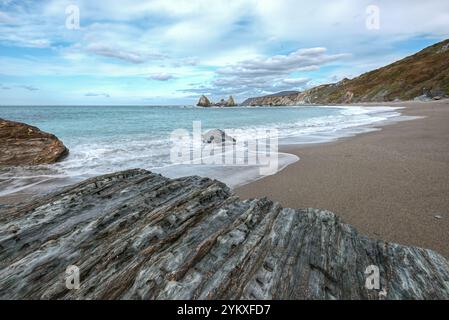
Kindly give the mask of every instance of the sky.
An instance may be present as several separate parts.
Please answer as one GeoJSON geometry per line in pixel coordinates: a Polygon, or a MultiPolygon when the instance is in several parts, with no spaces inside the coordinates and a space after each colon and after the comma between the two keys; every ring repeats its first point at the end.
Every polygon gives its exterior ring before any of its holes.
{"type": "Polygon", "coordinates": [[[215,101],[233,95],[238,102],[250,97],[292,90],[300,91],[318,85],[355,77],[367,71],[386,65],[449,37],[449,0],[397,0],[393,1],[335,0],[302,1],[298,0],[112,0],[105,1],[72,0],[0,0],[0,105],[167,105],[194,104],[203,93],[215,101]]]}

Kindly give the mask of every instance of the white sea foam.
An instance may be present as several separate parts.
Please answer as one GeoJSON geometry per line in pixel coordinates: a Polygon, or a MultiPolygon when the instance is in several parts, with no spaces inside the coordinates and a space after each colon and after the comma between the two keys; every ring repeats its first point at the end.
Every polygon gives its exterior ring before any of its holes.
{"type": "MultiPolygon", "coordinates": [[[[117,139],[97,140],[93,138],[77,140],[70,145],[70,156],[62,162],[53,165],[24,168],[13,168],[0,172],[0,197],[16,192],[44,192],[93,176],[133,168],[141,168],[151,170],[173,178],[191,175],[200,175],[220,180],[234,187],[262,178],[258,165],[209,165],[175,164],[170,161],[170,144],[169,135],[149,138],[142,134],[137,134],[124,137],[120,136],[120,128],[117,128],[117,139]]],[[[251,125],[247,123],[243,126],[236,128],[220,128],[224,129],[239,129],[236,139],[249,140],[259,138],[254,136],[255,129],[264,130],[276,129],[280,145],[320,143],[332,141],[337,139],[375,130],[377,126],[386,122],[405,120],[397,108],[388,107],[330,106],[323,106],[322,109],[334,110],[338,107],[338,112],[311,117],[299,119],[297,121],[271,122],[267,119],[267,124],[251,125]]],[[[299,160],[296,156],[290,154],[278,153],[278,171],[299,160]]],[[[231,116],[235,109],[229,109],[227,115],[231,116]]],[[[307,107],[291,107],[292,110],[307,107]]],[[[204,111],[193,109],[189,109],[199,113],[204,111]]],[[[278,112],[272,108],[269,112],[278,112]]],[[[223,112],[218,110],[214,112],[223,112]]]]}

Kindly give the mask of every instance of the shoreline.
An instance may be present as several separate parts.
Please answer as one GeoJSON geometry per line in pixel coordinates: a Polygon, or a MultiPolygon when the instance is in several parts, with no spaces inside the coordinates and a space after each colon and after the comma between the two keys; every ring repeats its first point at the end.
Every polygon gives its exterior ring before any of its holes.
{"type": "MultiPolygon", "coordinates": [[[[401,111],[403,116],[422,117],[409,121],[402,121],[376,126],[382,130],[368,132],[326,143],[303,145],[282,146],[279,151],[293,154],[301,158],[297,161],[274,175],[263,178],[235,189],[236,194],[243,199],[266,196],[286,207],[301,208],[313,207],[326,209],[335,212],[347,223],[353,225],[361,232],[373,238],[431,249],[449,257],[449,99],[440,101],[384,103],[385,106],[404,107],[401,111]]],[[[364,106],[369,106],[374,104],[356,104],[364,106]]]]}
{"type": "MultiPolygon", "coordinates": [[[[21,200],[20,194],[24,194],[25,201],[30,195],[42,195],[62,187],[78,182],[83,179],[126,169],[141,168],[162,174],[170,178],[177,178],[186,176],[199,175],[219,180],[227,184],[230,188],[234,189],[265,177],[260,172],[260,168],[266,165],[233,164],[229,165],[204,163],[200,166],[193,164],[166,164],[161,166],[151,167],[151,158],[147,159],[148,163],[138,162],[131,167],[117,159],[114,160],[114,153],[107,154],[114,163],[94,161],[90,164],[90,158],[86,163],[85,154],[91,154],[91,148],[78,150],[73,146],[69,145],[72,151],[68,159],[57,164],[40,167],[16,167],[4,171],[0,170],[0,204],[10,203],[14,204],[21,200]],[[105,165],[109,170],[101,170],[105,165]],[[84,163],[84,168],[80,165],[84,163]],[[7,199],[10,196],[14,198],[7,199]]],[[[370,131],[377,130],[375,127],[383,122],[398,121],[401,115],[397,108],[385,108],[376,104],[375,108],[354,106],[316,106],[309,112],[318,112],[313,116],[308,115],[307,107],[302,106],[294,107],[286,107],[286,109],[299,109],[307,114],[302,121],[300,117],[299,123],[272,124],[273,128],[279,129],[279,146],[295,144],[311,144],[328,142],[370,131]],[[337,114],[339,120],[326,120],[325,115],[327,111],[320,115],[323,110],[315,111],[318,109],[340,109],[329,112],[337,114]],[[317,127],[313,121],[315,116],[319,119],[317,127]]],[[[296,155],[279,152],[277,158],[275,154],[271,155],[277,159],[279,171],[298,160],[296,155]]],[[[269,114],[277,112],[268,106],[254,109],[256,114],[264,113],[269,114]]],[[[126,155],[126,162],[133,159],[126,155]]],[[[223,128],[218,123],[216,128],[223,128]]],[[[103,157],[100,152],[99,157],[103,157]]]]}
{"type": "MultiPolygon", "coordinates": [[[[242,199],[260,197],[267,197],[274,201],[279,201],[284,207],[301,208],[320,208],[332,211],[341,216],[346,223],[353,225],[362,233],[373,238],[432,249],[449,257],[449,198],[449,125],[449,99],[443,101],[382,103],[382,105],[400,108],[401,117],[417,117],[413,120],[393,118],[380,123],[362,127],[375,129],[336,139],[332,141],[307,144],[296,144],[280,145],[279,152],[291,154],[301,159],[288,165],[274,175],[260,178],[232,189],[242,199]],[[429,158],[435,156],[439,159],[428,159],[423,153],[423,149],[429,158]]],[[[32,192],[23,192],[0,197],[0,209],[6,205],[14,205],[40,195],[32,192]]],[[[379,103],[362,103],[351,106],[379,106],[379,103]]]]}

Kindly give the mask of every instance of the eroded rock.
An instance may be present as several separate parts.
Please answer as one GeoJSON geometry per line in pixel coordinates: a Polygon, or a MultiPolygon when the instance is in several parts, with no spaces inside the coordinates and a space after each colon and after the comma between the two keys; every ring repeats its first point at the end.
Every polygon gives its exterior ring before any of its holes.
{"type": "Polygon", "coordinates": [[[16,208],[0,209],[0,298],[7,299],[356,299],[449,299],[449,263],[445,258],[433,251],[372,240],[358,234],[354,228],[344,223],[331,212],[313,209],[289,209],[267,199],[240,200],[222,183],[204,178],[190,177],[173,180],[142,170],[131,170],[90,179],[16,208]],[[76,265],[80,271],[80,290],[70,290],[65,286],[66,267],[76,265]],[[378,267],[380,287],[376,290],[366,288],[367,270],[372,270],[378,267]]]}
{"type": "Polygon", "coordinates": [[[50,164],[58,161],[68,154],[68,150],[60,140],[56,136],[42,131],[35,127],[22,123],[0,119],[0,165],[7,166],[33,165],[46,164],[50,164]]]}
{"type": "Polygon", "coordinates": [[[214,103],[207,98],[206,96],[202,95],[199,100],[197,104],[197,106],[204,107],[212,107],[210,106],[217,107],[232,107],[237,106],[237,105],[233,97],[231,95],[226,101],[225,99],[221,99],[219,102],[215,103],[214,103]]]}
{"type": "Polygon", "coordinates": [[[199,100],[197,104],[197,106],[204,107],[208,107],[212,106],[212,104],[208,98],[206,96],[202,95],[199,100]]]}
{"type": "Polygon", "coordinates": [[[229,97],[226,101],[224,106],[228,107],[232,107],[237,106],[237,105],[233,97],[234,96],[229,96],[229,97]]]}

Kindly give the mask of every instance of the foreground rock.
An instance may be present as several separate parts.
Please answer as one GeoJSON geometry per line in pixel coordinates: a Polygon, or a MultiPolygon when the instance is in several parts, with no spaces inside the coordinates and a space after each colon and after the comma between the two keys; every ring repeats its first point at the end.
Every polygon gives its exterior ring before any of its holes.
{"type": "Polygon", "coordinates": [[[239,201],[223,183],[197,177],[191,177],[173,180],[142,170],[131,170],[124,172],[94,178],[15,209],[3,209],[0,216],[0,298],[53,299],[380,299],[449,299],[449,263],[445,258],[432,251],[371,240],[358,234],[354,228],[341,222],[333,213],[312,209],[297,210],[287,209],[266,199],[239,201]],[[65,272],[69,265],[76,265],[80,271],[80,290],[66,289],[65,272]],[[371,265],[378,266],[380,273],[380,290],[370,290],[365,287],[366,278],[365,271],[371,265]]]}
{"type": "Polygon", "coordinates": [[[39,130],[38,128],[21,123],[0,119],[0,165],[9,166],[29,165],[50,164],[58,161],[68,154],[68,150],[58,138],[51,134],[39,130]]]}

